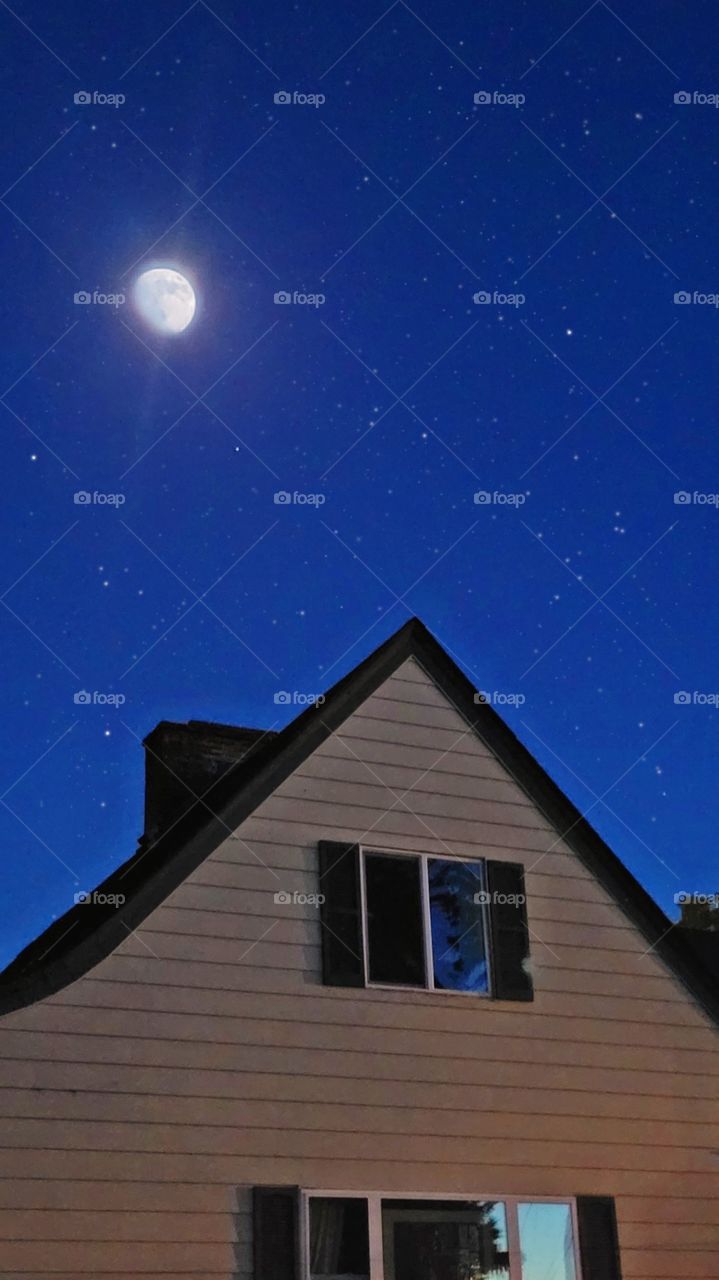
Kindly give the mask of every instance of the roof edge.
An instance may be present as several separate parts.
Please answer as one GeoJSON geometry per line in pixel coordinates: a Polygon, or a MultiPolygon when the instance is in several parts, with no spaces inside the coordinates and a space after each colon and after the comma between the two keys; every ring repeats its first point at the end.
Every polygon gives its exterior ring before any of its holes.
{"type": "Polygon", "coordinates": [[[151,854],[159,867],[147,874],[122,906],[112,911],[80,944],[53,961],[51,951],[73,926],[61,927],[78,908],[71,908],[22,949],[0,975],[0,1015],[28,1006],[65,988],[111,954],[124,939],[227,838],[228,825],[238,826],[332,732],[431,635],[418,618],[412,618],[379,647],[331,687],[323,704],[313,703],[279,732],[268,734],[267,742],[256,750],[244,770],[240,760],[183,815],[181,819],[146,848],[142,846],[93,890],[107,896],[128,887],[142,861],[151,854]],[[36,948],[50,932],[58,935],[41,957],[49,956],[42,970],[24,974],[16,968],[26,952],[36,948]],[[242,782],[239,795],[233,795],[241,778],[242,782]],[[208,817],[209,805],[214,812],[208,817]]]}

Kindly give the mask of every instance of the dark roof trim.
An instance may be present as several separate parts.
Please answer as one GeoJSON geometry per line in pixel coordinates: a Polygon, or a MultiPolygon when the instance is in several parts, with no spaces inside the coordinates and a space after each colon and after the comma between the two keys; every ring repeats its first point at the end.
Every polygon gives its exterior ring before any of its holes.
{"type": "Polygon", "coordinates": [[[475,688],[419,620],[412,619],[329,691],[322,706],[312,706],[231,770],[151,847],[143,847],[98,887],[99,893],[127,893],[125,905],[112,911],[74,946],[61,946],[62,937],[70,938],[78,913],[98,908],[77,907],[55,922],[0,975],[0,1013],[27,1006],[67,986],[111,953],[228,836],[296,769],[406,660],[413,656],[502,763],[556,831],[643,934],[651,948],[669,966],[703,1008],[719,1023],[719,990],[679,931],[490,706],[475,702],[475,688]]]}

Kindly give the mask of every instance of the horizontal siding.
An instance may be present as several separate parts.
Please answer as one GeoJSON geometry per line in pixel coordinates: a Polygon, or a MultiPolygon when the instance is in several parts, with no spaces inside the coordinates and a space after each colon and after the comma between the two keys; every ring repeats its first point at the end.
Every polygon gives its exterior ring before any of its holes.
{"type": "Polygon", "coordinates": [[[523,1150],[518,1158],[504,1146],[502,1153],[504,1164],[494,1150],[483,1159],[483,1147],[477,1144],[472,1162],[400,1159],[397,1154],[404,1144],[395,1143],[395,1158],[376,1157],[374,1138],[366,1138],[362,1152],[310,1155],[303,1151],[278,1155],[249,1152],[239,1156],[210,1154],[202,1152],[168,1154],[142,1151],[82,1151],[62,1149],[0,1151],[0,1177],[64,1179],[114,1183],[155,1180],[165,1183],[214,1183],[222,1196],[235,1180],[245,1181],[249,1174],[259,1184],[277,1185],[278,1172],[284,1185],[365,1190],[381,1165],[384,1188],[387,1192],[426,1191],[476,1195],[485,1188],[501,1188],[505,1194],[536,1196],[563,1196],[574,1191],[613,1195],[666,1196],[668,1179],[676,1178],[674,1196],[692,1199],[717,1191],[717,1175],[701,1170],[644,1169],[620,1163],[615,1157],[603,1163],[597,1160],[586,1161],[576,1149],[563,1149],[559,1165],[538,1153],[534,1164],[523,1150]]]}
{"type": "MultiPolygon", "coordinates": [[[[352,814],[367,809],[378,810],[399,800],[398,810],[408,810],[415,817],[425,819],[430,825],[438,818],[445,824],[448,812],[453,820],[480,824],[476,839],[481,840],[483,831],[498,825],[508,831],[513,838],[522,839],[521,832],[531,831],[535,837],[538,831],[543,831],[546,842],[550,843],[557,835],[548,824],[538,825],[536,811],[528,804],[520,805],[514,802],[489,800],[473,792],[464,795],[452,794],[445,788],[434,790],[422,784],[406,794],[389,788],[375,772],[363,772],[359,778],[357,762],[351,759],[348,763],[355,776],[352,781],[338,782],[332,779],[320,780],[305,776],[293,776],[283,787],[283,804],[301,801],[319,808],[325,805],[336,807],[338,787],[342,789],[343,807],[352,814]]],[[[284,811],[281,804],[276,811],[280,817],[284,811]]]]}
{"type": "MultiPolygon", "coordinates": [[[[549,1014],[532,1002],[532,1013],[524,1019],[519,1037],[516,1030],[516,1013],[510,1006],[450,993],[398,993],[379,989],[362,991],[349,1008],[338,989],[331,1000],[313,989],[286,993],[265,989],[261,995],[231,979],[237,976],[233,966],[195,965],[185,985],[181,976],[191,966],[178,962],[173,973],[171,963],[163,961],[159,972],[152,971],[155,981],[137,982],[108,982],[69,989],[63,994],[62,1007],[91,1008],[100,1002],[105,1010],[135,1010],[212,1015],[270,1020],[278,1023],[295,1022],[300,1012],[304,1023],[351,1028],[364,1027],[399,1030],[427,1030],[427,1010],[431,1006],[433,1031],[480,1035],[485,1040],[508,1032],[514,1039],[564,1040],[668,1048],[676,1047],[676,1025],[630,1020],[630,1029],[622,1018],[605,1019],[600,1026],[588,1015],[549,1014]],[[225,975],[231,985],[221,985],[225,975]]],[[[712,1035],[700,1027],[686,1027],[683,1050],[707,1050],[719,1065],[712,1035]]],[[[24,1030],[33,1025],[24,1021],[24,1030]]]]}
{"type": "Polygon", "coordinates": [[[114,1273],[119,1267],[126,1276],[139,1270],[153,1274],[192,1274],[197,1270],[214,1269],[214,1275],[228,1276],[232,1273],[233,1253],[230,1243],[217,1244],[207,1241],[197,1244],[169,1240],[157,1243],[129,1242],[120,1241],[111,1236],[108,1241],[52,1241],[52,1259],[48,1273],[48,1243],[44,1240],[33,1242],[6,1241],[3,1245],[4,1266],[11,1269],[22,1267],[34,1269],[45,1268],[46,1275],[73,1266],[75,1277],[79,1273],[100,1276],[110,1270],[114,1273]]]}
{"type": "Polygon", "coordinates": [[[624,1280],[716,1280],[719,1208],[719,1038],[707,1019],[614,903],[417,666],[411,661],[357,712],[110,957],[54,998],[6,1017],[0,1024],[0,1267],[4,1280],[148,1280],[162,1276],[251,1280],[250,1188],[255,1183],[473,1196],[607,1194],[617,1198],[624,1280]],[[317,892],[317,840],[364,840],[371,847],[518,860],[525,863],[536,999],[518,1006],[451,994],[324,989],[320,977],[320,925],[315,908],[278,908],[275,891],[317,892]]]}
{"type": "MultiPolygon", "coordinates": [[[[127,1037],[128,1011],[131,1015],[135,1042],[189,1041],[215,1045],[270,1046],[319,1054],[327,1052],[359,1056],[376,1053],[380,1036],[383,1057],[392,1056],[474,1062],[481,1051],[484,1060],[523,1061],[530,1055],[536,1063],[565,1063],[568,1041],[573,1044],[573,1064],[623,1069],[660,1070],[648,1046],[605,1042],[593,1031],[590,1043],[578,1038],[581,1031],[572,1018],[562,1037],[543,1036],[540,1016],[526,1020],[522,1030],[531,1028],[533,1035],[503,1035],[492,1032],[493,1010],[489,1010],[489,1027],[477,1016],[473,1032],[443,1030],[441,1041],[432,1027],[419,1030],[336,1022],[265,1019],[200,1012],[179,1014],[153,1011],[64,1006],[35,1012],[22,1031],[17,1032],[18,1041],[53,1030],[70,1038],[74,1034],[103,1042],[127,1037]]],[[[713,1075],[719,1081],[719,1053],[671,1047],[672,1071],[691,1076],[713,1075]]]]}
{"type": "MultiPolygon", "coordinates": [[[[384,838],[403,837],[426,844],[428,840],[434,844],[434,851],[459,855],[459,844],[464,848],[483,846],[500,850],[543,855],[555,837],[547,829],[541,841],[541,831],[535,827],[513,826],[486,818],[477,821],[470,816],[455,816],[454,808],[441,821],[441,836],[436,830],[436,816],[422,812],[422,806],[413,800],[411,810],[398,804],[384,794],[384,799],[368,804],[358,803],[356,793],[341,809],[342,827],[366,842],[372,833],[374,843],[381,832],[384,838]],[[388,808],[389,803],[395,803],[395,808],[388,808]]],[[[337,828],[337,800],[314,798],[302,800],[301,825],[320,833],[337,828]]],[[[274,824],[297,823],[299,805],[297,797],[282,794],[275,797],[272,809],[274,824]]]]}
{"type": "MultiPolygon", "coordinates": [[[[356,794],[342,808],[342,828],[359,840],[376,844],[377,840],[411,840],[416,850],[418,841],[431,852],[459,855],[470,846],[476,851],[481,846],[492,849],[543,855],[556,837],[551,832],[535,827],[511,827],[502,822],[492,822],[488,818],[455,817],[459,809],[451,809],[449,815],[441,820],[441,834],[436,828],[435,815],[422,813],[422,806],[413,796],[411,809],[384,795],[384,800],[376,804],[358,804],[356,794]]],[[[273,807],[273,827],[286,823],[312,829],[317,838],[326,838],[324,832],[338,829],[338,804],[312,796],[299,801],[296,796],[277,795],[273,807]]]]}
{"type": "MultiPolygon", "coordinates": [[[[182,1112],[187,1099],[291,1102],[294,1106],[329,1102],[377,1109],[377,1087],[374,1079],[297,1075],[290,1071],[280,1073],[141,1066],[126,1064],[45,1062],[30,1059],[0,1060],[0,1108],[5,1112],[8,1105],[3,1098],[3,1090],[22,1090],[24,1103],[16,1102],[12,1114],[42,1114],[49,1104],[43,1095],[47,1090],[57,1101],[56,1114],[61,1115],[64,1095],[78,1093],[87,1098],[132,1095],[120,1104],[129,1118],[135,1114],[134,1095],[162,1096],[164,1102],[182,1112]]],[[[519,1086],[508,1083],[383,1080],[382,1105],[392,1116],[398,1111],[415,1108],[433,1112],[444,1128],[447,1112],[461,1116],[477,1114],[477,1087],[482,1087],[482,1114],[497,1113],[569,1116],[608,1117],[621,1120],[646,1119],[662,1125],[673,1122],[705,1126],[716,1122],[716,1100],[713,1094],[700,1098],[685,1095],[686,1080],[673,1081],[674,1093],[662,1093],[655,1088],[645,1094],[572,1087],[564,1077],[561,1089],[537,1083],[519,1086]]],[[[106,1115],[117,1118],[111,1101],[106,1115]]]]}
{"type": "MultiPolygon", "coordinates": [[[[271,814],[259,813],[242,826],[244,834],[241,840],[235,832],[218,850],[210,862],[205,862],[198,871],[214,877],[218,866],[235,866],[245,868],[249,887],[270,888],[276,877],[282,878],[288,872],[307,876],[316,874],[318,837],[314,828],[306,831],[297,823],[274,823],[271,814]],[[253,882],[250,878],[253,871],[261,879],[253,882]],[[287,844],[294,836],[295,844],[287,844]]],[[[537,844],[538,863],[531,866],[531,873],[544,888],[544,897],[549,892],[557,893],[566,880],[566,891],[563,896],[583,901],[611,901],[585,868],[559,843],[548,853],[541,839],[537,844]]],[[[395,845],[389,845],[376,831],[364,839],[365,847],[413,852],[428,852],[429,837],[418,844],[416,836],[407,837],[395,845]]],[[[479,857],[490,856],[486,846],[470,842],[458,856],[479,857]]],[[[198,881],[193,877],[183,888],[188,889],[194,883],[211,883],[200,875],[198,881]]],[[[514,861],[510,851],[505,850],[497,855],[514,861]]],[[[352,841],[359,839],[359,833],[355,829],[350,836],[352,841]]],[[[334,830],[339,830],[337,813],[334,830]]],[[[446,856],[446,851],[438,850],[439,856],[446,856]]],[[[611,903],[615,913],[617,904],[611,903]]]]}
{"type": "MultiPolygon", "coordinates": [[[[679,1094],[688,1099],[716,1099],[716,1080],[700,1072],[677,1077],[669,1055],[657,1055],[665,1067],[648,1073],[641,1065],[628,1069],[602,1066],[566,1064],[572,1052],[569,1047],[558,1064],[540,1063],[530,1051],[523,1060],[507,1061],[482,1054],[481,1059],[444,1059],[439,1055],[417,1059],[409,1055],[295,1050],[289,1055],[286,1048],[169,1040],[128,1040],[122,1037],[86,1039],[76,1035],[53,1035],[53,1060],[59,1063],[89,1063],[114,1067],[126,1064],[211,1072],[243,1071],[261,1074],[303,1073],[323,1077],[328,1074],[343,1080],[373,1080],[381,1097],[385,1081],[490,1086],[500,1077],[508,1085],[521,1088],[570,1089],[628,1094],[652,1092],[669,1097],[679,1094]]],[[[48,1037],[37,1033],[17,1033],[17,1038],[8,1042],[7,1050],[15,1050],[14,1057],[43,1061],[48,1037]]]]}
{"type": "MultiPolygon", "coordinates": [[[[121,1123],[94,1121],[84,1125],[57,1119],[3,1118],[4,1157],[16,1154],[19,1168],[31,1166],[36,1152],[44,1156],[50,1150],[95,1158],[99,1148],[101,1157],[145,1154],[169,1167],[176,1153],[179,1165],[196,1155],[214,1163],[217,1170],[232,1167],[232,1161],[264,1158],[372,1162],[396,1161],[410,1165],[433,1165],[441,1163],[447,1152],[447,1136],[428,1133],[412,1134],[396,1132],[380,1133],[367,1126],[360,1132],[341,1127],[337,1113],[333,1127],[319,1131],[314,1128],[313,1108],[309,1107],[295,1117],[294,1127],[236,1128],[226,1129],[192,1124],[187,1115],[174,1124],[134,1124],[130,1118],[121,1123]]],[[[466,1167],[499,1168],[509,1155],[520,1164],[540,1168],[555,1168],[560,1161],[573,1160],[587,1171],[614,1167],[628,1171],[694,1173],[719,1179],[711,1160],[708,1147],[625,1142],[619,1138],[613,1142],[585,1138],[579,1122],[574,1136],[534,1136],[539,1120],[513,1125],[510,1117],[504,1117],[496,1126],[506,1131],[501,1137],[451,1135],[454,1160],[466,1167]]]]}
{"type": "MultiPolygon", "coordinates": [[[[143,1268],[151,1274],[193,1274],[196,1267],[215,1266],[219,1275],[235,1274],[232,1270],[233,1251],[231,1245],[208,1242],[197,1244],[171,1241],[143,1243],[133,1243],[113,1240],[111,1250],[102,1242],[84,1241],[68,1243],[62,1240],[52,1242],[53,1268],[65,1268],[74,1260],[77,1271],[98,1275],[106,1275],[108,1267],[143,1268]]],[[[644,1250],[640,1252],[628,1250],[625,1256],[629,1274],[649,1280],[675,1280],[678,1275],[687,1280],[716,1280],[716,1272],[707,1271],[706,1250],[687,1251],[677,1247],[674,1251],[644,1250]],[[632,1252],[638,1255],[632,1268],[632,1252]]],[[[20,1265],[36,1268],[47,1264],[48,1246],[44,1241],[28,1245],[9,1242],[4,1245],[6,1265],[13,1268],[20,1265]]]]}
{"type": "MultiPolygon", "coordinates": [[[[307,922],[314,940],[290,941],[288,935],[301,938],[304,926],[269,917],[244,921],[233,941],[201,935],[156,932],[143,928],[135,939],[128,939],[121,966],[127,984],[182,986],[241,992],[258,990],[247,970],[256,967],[256,952],[264,966],[261,991],[289,994],[298,984],[297,970],[304,990],[319,986],[320,947],[317,937],[319,921],[307,922]]],[[[607,1021],[636,1020],[637,1002],[642,1003],[643,1023],[688,1028],[684,1046],[714,1048],[711,1031],[703,1029],[674,986],[656,973],[649,978],[642,971],[632,972],[632,952],[628,949],[612,956],[606,971],[591,969],[591,960],[609,954],[596,947],[585,956],[577,945],[571,949],[554,938],[546,946],[535,942],[532,963],[540,992],[527,1017],[582,1018],[593,1020],[602,1013],[607,1021]],[[576,997],[596,997],[592,1006],[576,997]]],[[[461,1011],[465,1017],[475,1018],[482,1008],[483,1027],[491,1029],[508,1007],[449,992],[437,993],[406,991],[408,1007],[432,1008],[442,1020],[445,1011],[461,1011]]],[[[379,988],[360,993],[360,1007],[398,999],[396,993],[379,988]]],[[[89,999],[65,992],[58,1003],[90,1003],[89,999]]],[[[110,1004],[119,1003],[108,990],[106,998],[110,1004]]],[[[659,1044],[670,1043],[660,1035],[659,1044]]]]}
{"type": "MultiPolygon", "coordinates": [[[[0,1239],[11,1238],[10,1232],[16,1232],[19,1240],[31,1238],[34,1231],[41,1241],[70,1241],[81,1239],[87,1242],[126,1241],[139,1243],[174,1242],[228,1244],[228,1228],[224,1213],[163,1212],[138,1205],[131,1214],[121,1215],[111,1208],[101,1212],[96,1209],[35,1211],[29,1210],[0,1210],[0,1239]]],[[[243,1234],[235,1239],[248,1240],[250,1234],[243,1234]]]]}
{"type": "Polygon", "coordinates": [[[481,775],[484,762],[471,753],[464,754],[464,768],[457,768],[456,755],[452,753],[418,780],[418,770],[405,763],[389,760],[379,761],[366,759],[372,752],[363,748],[360,760],[354,743],[345,742],[341,735],[334,735],[312,760],[299,768],[289,781],[293,793],[313,786],[322,794],[330,787],[366,785],[390,788],[398,794],[405,794],[410,805],[417,794],[427,797],[441,797],[447,803],[480,801],[490,806],[495,805],[520,819],[537,821],[535,807],[526,794],[519,790],[512,780],[494,770],[487,776],[481,775]]]}
{"type": "MultiPolygon", "coordinates": [[[[207,1098],[185,1099],[180,1109],[177,1096],[139,1096],[130,1101],[122,1094],[86,1093],[45,1091],[39,1099],[29,1099],[25,1091],[0,1090],[0,1117],[7,1146],[25,1144],[31,1141],[31,1122],[37,1119],[41,1134],[53,1135],[43,1121],[84,1121],[93,1126],[93,1134],[101,1139],[106,1129],[114,1133],[116,1124],[146,1125],[159,1136],[173,1127],[183,1132],[183,1142],[208,1142],[215,1150],[234,1149],[238,1141],[254,1142],[245,1134],[237,1140],[230,1132],[246,1130],[305,1131],[309,1126],[324,1134],[431,1137],[436,1133],[436,1109],[311,1102],[307,1103],[207,1098]],[[213,1127],[224,1132],[202,1138],[199,1131],[213,1127]]],[[[648,1148],[669,1146],[711,1151],[715,1140],[707,1125],[696,1119],[673,1120],[665,1114],[662,1124],[629,1116],[612,1120],[605,1116],[533,1112],[529,1134],[525,1115],[498,1107],[490,1113],[483,1109],[449,1109],[442,1115],[442,1134],[463,1139],[498,1139],[556,1142],[584,1142],[601,1145],[641,1145],[648,1148]]]]}

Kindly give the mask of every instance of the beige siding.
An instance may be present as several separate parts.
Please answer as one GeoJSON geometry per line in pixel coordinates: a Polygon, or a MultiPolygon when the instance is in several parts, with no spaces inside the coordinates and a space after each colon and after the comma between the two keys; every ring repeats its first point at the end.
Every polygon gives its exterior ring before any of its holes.
{"type": "Polygon", "coordinates": [[[408,662],[116,951],[89,974],[50,999],[0,1022],[0,1273],[9,1280],[125,1280],[190,1275],[196,1280],[251,1280],[250,1186],[284,1182],[316,1188],[541,1196],[605,1193],[617,1198],[625,1280],[715,1280],[719,1272],[719,1040],[713,1027],[624,916],[414,662],[408,662]],[[320,927],[315,908],[274,904],[278,889],[317,892],[316,845],[320,838],[359,840],[375,847],[521,860],[526,868],[536,999],[524,1006],[456,995],[324,989],[320,977],[320,927]]]}

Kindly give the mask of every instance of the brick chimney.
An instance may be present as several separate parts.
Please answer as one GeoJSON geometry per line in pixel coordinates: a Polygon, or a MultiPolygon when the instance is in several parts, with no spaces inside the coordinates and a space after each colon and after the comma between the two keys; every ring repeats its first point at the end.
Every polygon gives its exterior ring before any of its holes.
{"type": "Polygon", "coordinates": [[[237,762],[246,759],[261,740],[265,741],[276,735],[271,731],[222,725],[194,720],[186,723],[160,722],[145,739],[145,827],[143,843],[154,842],[167,828],[171,826],[237,762]]]}

